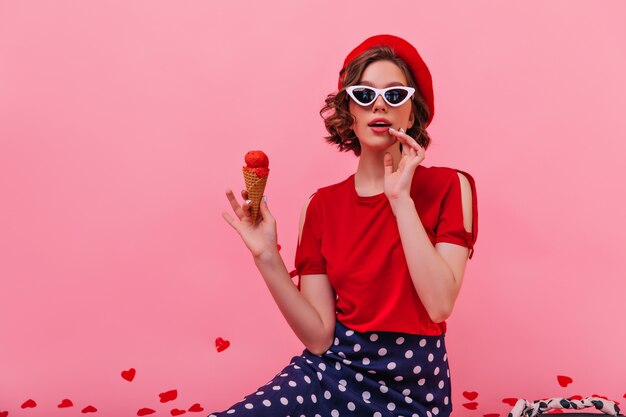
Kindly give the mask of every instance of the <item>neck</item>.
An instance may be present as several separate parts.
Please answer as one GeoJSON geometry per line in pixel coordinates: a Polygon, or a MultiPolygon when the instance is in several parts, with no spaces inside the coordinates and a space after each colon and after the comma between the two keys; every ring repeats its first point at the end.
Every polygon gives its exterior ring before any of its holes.
{"type": "Polygon", "coordinates": [[[387,151],[392,155],[393,161],[393,170],[396,171],[401,155],[397,142],[385,150],[377,152],[374,152],[368,149],[363,149],[359,158],[358,166],[355,175],[355,185],[360,195],[373,195],[383,192],[384,188],[384,156],[387,151]]]}

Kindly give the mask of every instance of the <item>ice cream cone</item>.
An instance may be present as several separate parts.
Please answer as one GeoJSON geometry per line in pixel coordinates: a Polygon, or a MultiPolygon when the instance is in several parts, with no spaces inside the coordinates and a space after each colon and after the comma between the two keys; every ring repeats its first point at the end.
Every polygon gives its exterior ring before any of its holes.
{"type": "Polygon", "coordinates": [[[252,220],[254,224],[257,219],[259,213],[260,207],[260,203],[263,196],[268,177],[268,175],[263,177],[259,177],[255,172],[247,170],[246,171],[245,167],[241,170],[243,171],[246,188],[248,193],[248,197],[252,202],[251,208],[252,210],[252,220]]]}

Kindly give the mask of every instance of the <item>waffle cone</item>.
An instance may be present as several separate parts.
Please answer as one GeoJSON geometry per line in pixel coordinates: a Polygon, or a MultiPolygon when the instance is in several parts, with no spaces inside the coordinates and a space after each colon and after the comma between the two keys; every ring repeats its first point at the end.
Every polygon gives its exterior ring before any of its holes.
{"type": "Polygon", "coordinates": [[[244,177],[247,193],[248,191],[248,197],[252,202],[252,217],[253,223],[256,222],[259,212],[260,208],[260,204],[265,188],[267,182],[268,176],[263,177],[259,177],[256,173],[246,170],[244,166],[243,171],[244,177]]]}

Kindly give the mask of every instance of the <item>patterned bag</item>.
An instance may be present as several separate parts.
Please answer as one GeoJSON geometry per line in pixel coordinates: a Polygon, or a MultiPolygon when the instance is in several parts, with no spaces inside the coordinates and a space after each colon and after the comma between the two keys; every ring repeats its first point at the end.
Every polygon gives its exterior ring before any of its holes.
{"type": "Polygon", "coordinates": [[[590,397],[579,400],[574,400],[563,398],[555,398],[540,400],[536,400],[532,402],[523,399],[519,399],[507,417],[542,417],[556,415],[563,417],[597,417],[602,415],[621,416],[619,407],[612,401],[595,397],[590,397]],[[590,407],[593,407],[604,414],[592,413],[544,413],[550,410],[559,409],[570,409],[579,410],[590,407]]]}

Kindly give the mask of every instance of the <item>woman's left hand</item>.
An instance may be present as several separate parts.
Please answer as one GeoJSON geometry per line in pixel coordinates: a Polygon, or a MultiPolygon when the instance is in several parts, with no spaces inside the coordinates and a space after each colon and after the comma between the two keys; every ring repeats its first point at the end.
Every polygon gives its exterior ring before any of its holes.
{"type": "Polygon", "coordinates": [[[408,135],[401,129],[398,131],[389,127],[389,133],[397,138],[402,145],[402,155],[396,171],[393,171],[393,159],[390,153],[385,154],[384,161],[384,191],[390,201],[406,196],[409,196],[412,179],[416,168],[425,158],[425,149],[417,143],[415,139],[408,135]]]}

